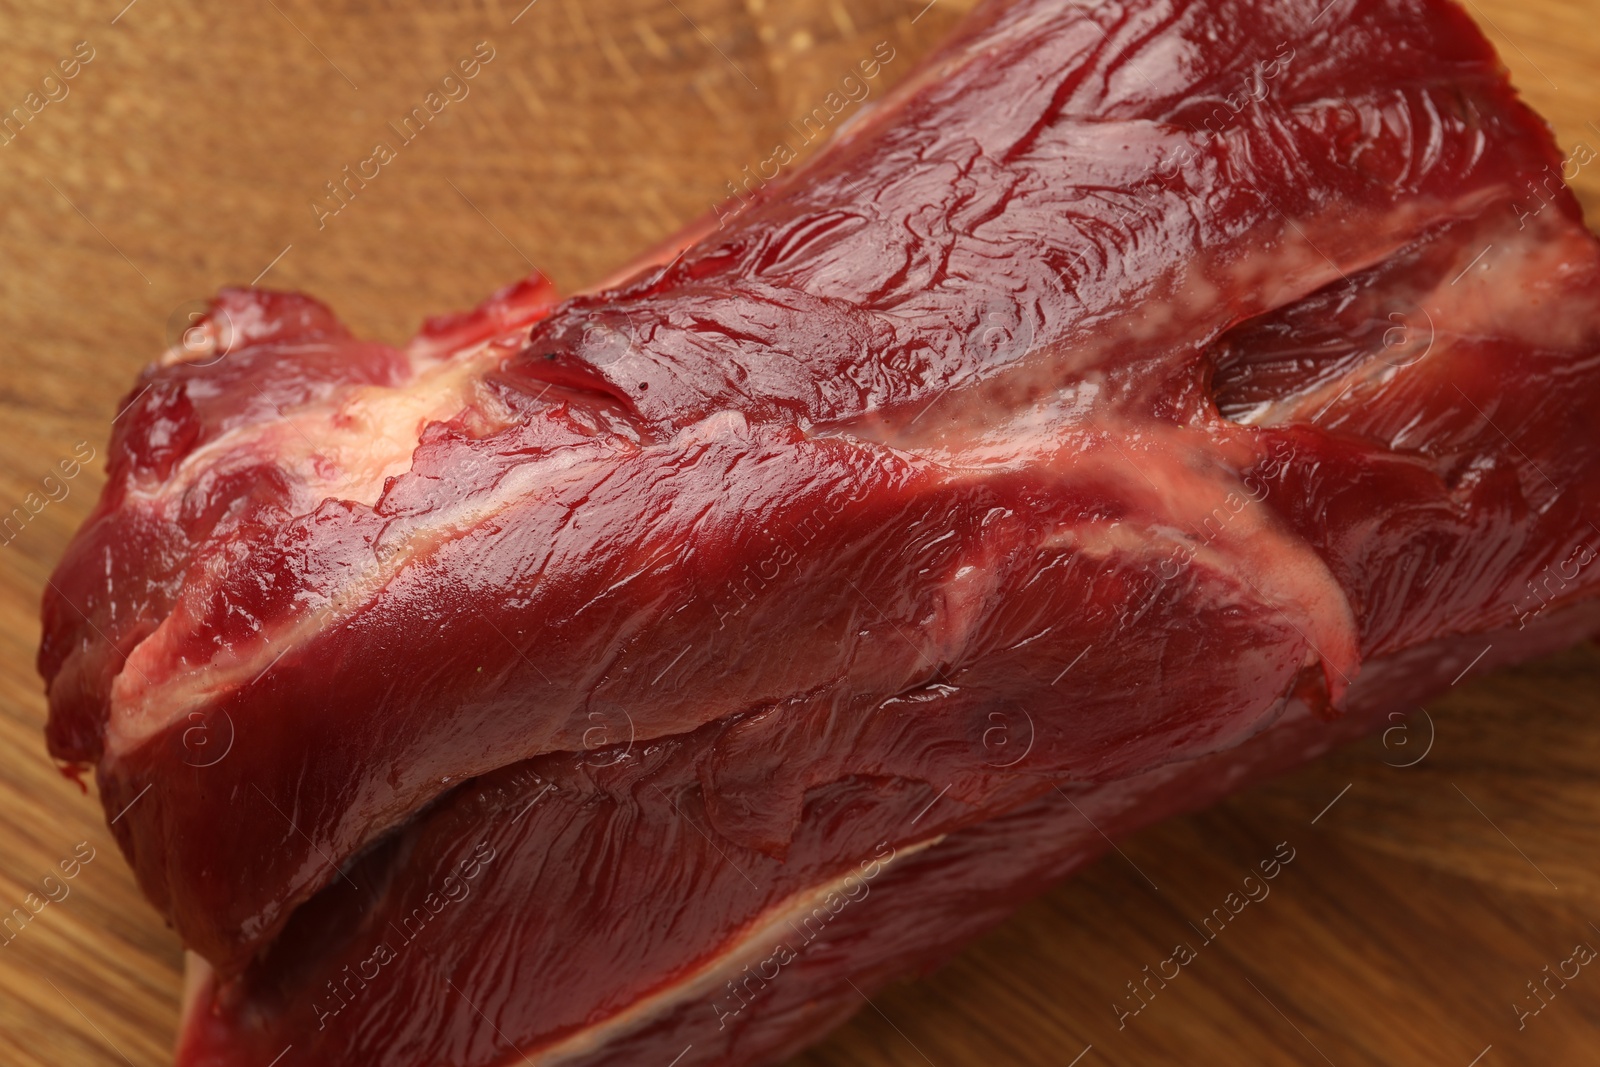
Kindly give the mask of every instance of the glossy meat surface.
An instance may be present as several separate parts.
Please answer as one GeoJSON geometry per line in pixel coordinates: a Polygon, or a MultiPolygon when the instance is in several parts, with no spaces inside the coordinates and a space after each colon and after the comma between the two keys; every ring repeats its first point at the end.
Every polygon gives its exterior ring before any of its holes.
{"type": "Polygon", "coordinates": [[[57,758],[94,765],[108,815],[144,890],[208,967],[196,986],[180,1060],[218,1066],[267,1060],[291,1043],[304,1064],[621,1063],[694,1044],[698,1063],[763,1063],[855,1008],[847,993],[935,961],[1101,848],[1063,794],[1123,832],[1308,757],[1444,685],[1487,642],[1502,663],[1593,634],[1600,544],[1600,251],[1559,179],[1562,157],[1465,14],[1443,0],[1322,3],[1148,0],[1098,7],[991,0],[904,84],[818,156],[675,259],[561,303],[543,283],[513,285],[470,314],[432,321],[405,351],[357,341],[309,298],[236,289],[219,296],[200,343],[149,368],[114,430],[109,487],[51,582],[41,652],[57,758]],[[889,886],[905,900],[892,922],[864,902],[889,886]],[[817,928],[779,963],[774,941],[817,928]]]}

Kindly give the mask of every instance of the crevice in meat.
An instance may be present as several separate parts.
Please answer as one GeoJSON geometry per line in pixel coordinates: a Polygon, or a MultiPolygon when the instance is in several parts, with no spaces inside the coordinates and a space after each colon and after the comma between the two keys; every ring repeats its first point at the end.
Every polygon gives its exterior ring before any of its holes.
{"type": "Polygon", "coordinates": [[[1467,16],[1445,0],[1135,0],[1091,9],[1040,0],[989,0],[943,48],[841,137],[751,202],[564,303],[533,279],[429,326],[403,351],[359,342],[307,298],[232,290],[217,301],[219,358],[166,358],[145,374],[114,431],[107,491],[51,579],[39,663],[50,689],[52,753],[92,762],[113,829],[145,892],[209,968],[185,1023],[182,1067],[263,1064],[292,1044],[302,1067],[494,1067],[514,1045],[583,1064],[669,1062],[692,1043],[698,1064],[751,1065],[794,1049],[892,975],[930,965],[1122,833],[1311,756],[1446,687],[1466,669],[1511,662],[1600,631],[1600,248],[1558,180],[1563,157],[1467,16]],[[696,975],[723,975],[749,933],[878,853],[941,839],[889,866],[817,936],[730,1001],[704,997],[696,975]],[[1517,208],[1529,185],[1549,192],[1537,214],[1517,208]]]}

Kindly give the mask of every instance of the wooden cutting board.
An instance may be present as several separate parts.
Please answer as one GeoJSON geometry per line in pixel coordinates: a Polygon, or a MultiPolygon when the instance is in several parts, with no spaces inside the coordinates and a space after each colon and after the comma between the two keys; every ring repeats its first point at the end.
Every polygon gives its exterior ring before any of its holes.
{"type": "MultiPolygon", "coordinates": [[[[533,268],[570,290],[595,280],[721,198],[881,43],[893,53],[868,89],[879,94],[945,33],[970,2],[909,0],[413,0],[134,0],[5,0],[0,5],[0,109],[44,104],[0,151],[0,512],[29,500],[44,506],[0,553],[0,914],[16,907],[65,861],[74,878],[49,883],[55,901],[0,950],[0,1064],[28,1067],[166,1064],[180,988],[180,946],[138,895],[95,802],[56,772],[41,743],[45,707],[32,666],[40,592],[52,563],[100,490],[98,457],[109,422],[138,367],[173,339],[187,312],[220,285],[252,282],[307,290],[330,302],[361,333],[398,343],[425,312],[460,307],[533,268]],[[400,147],[336,214],[311,206],[382,140],[400,147]],[[387,125],[429,101],[445,101],[407,144],[387,125]],[[446,95],[443,77],[476,58],[476,75],[446,95]]],[[[884,992],[850,1024],[796,1062],[811,1065],[1385,1065],[1441,1067],[1600,1064],[1600,968],[1585,968],[1520,1027],[1513,1004],[1535,1007],[1526,986],[1600,938],[1600,655],[1589,649],[1459,685],[1410,731],[1354,748],[1209,812],[1152,830],[1023,912],[934,976],[884,992]],[[1122,1030],[1112,1007],[1126,991],[1282,841],[1296,852],[1284,875],[1122,1030]]],[[[1565,146],[1600,145],[1600,0],[1481,0],[1473,6],[1531,102],[1551,118],[1565,146]]],[[[1576,175],[1588,206],[1600,205],[1600,161],[1576,175]]]]}

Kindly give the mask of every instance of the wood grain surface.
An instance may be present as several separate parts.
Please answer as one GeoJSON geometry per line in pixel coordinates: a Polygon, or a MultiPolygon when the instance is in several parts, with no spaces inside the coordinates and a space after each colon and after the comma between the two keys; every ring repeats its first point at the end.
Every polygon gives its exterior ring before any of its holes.
{"type": "MultiPolygon", "coordinates": [[[[39,596],[53,562],[99,492],[106,429],[138,368],[172,340],[187,311],[221,285],[252,282],[316,293],[364,335],[399,343],[427,313],[466,306],[516,276],[538,269],[568,291],[594,281],[720,199],[881,40],[895,49],[873,92],[900,78],[971,4],[952,0],[610,0],[185,0],[0,0],[0,111],[56,95],[0,148],[0,507],[48,501],[0,554],[0,912],[19,906],[64,860],[76,874],[0,954],[0,1065],[7,1067],[153,1067],[167,1062],[180,988],[180,945],[139,896],[93,798],[59,775],[43,749],[44,700],[33,667],[39,596]],[[338,215],[320,217],[311,204],[353,167],[481,41],[494,58],[338,215]],[[92,56],[60,90],[41,83],[77,50],[92,56]],[[98,457],[68,480],[59,466],[87,448],[98,457]]],[[[1516,671],[1465,679],[1406,732],[1358,746],[1203,814],[1141,833],[1084,875],[1040,899],[937,974],[893,988],[798,1062],[807,1065],[1357,1065],[1527,1067],[1600,1063],[1600,967],[1585,968],[1520,1027],[1513,1005],[1534,1006],[1527,989],[1586,942],[1600,948],[1600,654],[1585,648],[1516,671]],[[1297,851],[1284,875],[1122,1030],[1111,1006],[1281,841],[1297,851]]],[[[1600,143],[1600,0],[1480,0],[1470,6],[1565,146],[1600,143]]],[[[1592,216],[1600,198],[1600,161],[1576,177],[1592,216]]]]}

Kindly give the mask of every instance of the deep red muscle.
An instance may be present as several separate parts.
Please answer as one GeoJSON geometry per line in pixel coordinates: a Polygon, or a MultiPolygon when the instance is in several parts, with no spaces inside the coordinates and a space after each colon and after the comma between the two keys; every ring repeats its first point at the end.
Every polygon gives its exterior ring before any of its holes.
{"type": "Polygon", "coordinates": [[[559,304],[542,282],[509,287],[471,314],[433,320],[405,351],[360,342],[305,297],[229,290],[206,321],[210,348],[172,353],[145,374],[113,432],[109,486],[47,594],[40,668],[50,684],[52,753],[96,766],[104,803],[143,888],[209,968],[195,988],[180,1060],[217,1067],[268,1059],[290,1043],[304,1064],[622,1063],[695,1045],[694,1063],[758,1063],[788,1052],[853,1008],[852,992],[935,960],[1101,848],[1082,811],[1121,833],[1301,760],[1438,690],[1486,644],[1506,663],[1595,633],[1600,541],[1600,250],[1559,178],[1563,158],[1466,15],[1444,0],[1137,1],[1089,10],[1035,0],[991,0],[894,92],[785,183],[768,186],[676,257],[559,304]],[[778,928],[842,885],[867,887],[745,998],[723,984],[766,966],[778,928]]]}

